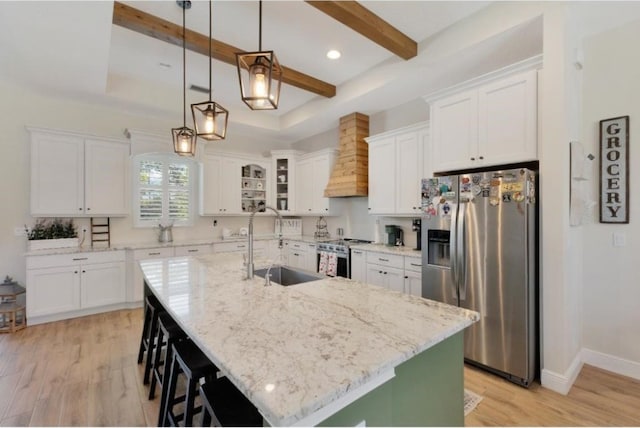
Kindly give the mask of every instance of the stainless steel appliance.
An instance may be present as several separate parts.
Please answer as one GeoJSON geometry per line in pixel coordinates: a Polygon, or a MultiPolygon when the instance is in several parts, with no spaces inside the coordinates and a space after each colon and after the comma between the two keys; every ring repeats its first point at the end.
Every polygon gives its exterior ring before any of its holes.
{"type": "Polygon", "coordinates": [[[423,262],[422,293],[424,297],[480,312],[480,321],[465,329],[464,352],[466,361],[481,366],[523,386],[528,386],[537,375],[537,276],[536,251],[537,245],[536,172],[520,168],[508,170],[496,170],[425,179],[422,183],[422,252],[423,262]]]}
{"type": "Polygon", "coordinates": [[[348,278],[351,278],[350,249],[350,245],[369,243],[372,241],[346,238],[342,239],[320,242],[316,245],[316,271],[319,271],[321,252],[334,253],[337,255],[337,276],[348,278]]]}

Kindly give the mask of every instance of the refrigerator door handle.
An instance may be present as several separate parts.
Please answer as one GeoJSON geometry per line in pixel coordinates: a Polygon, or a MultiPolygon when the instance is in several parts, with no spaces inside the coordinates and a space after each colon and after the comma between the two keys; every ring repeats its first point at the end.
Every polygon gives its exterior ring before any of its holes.
{"type": "Polygon", "coordinates": [[[465,216],[466,208],[463,204],[459,204],[458,209],[459,213],[458,213],[456,226],[457,230],[456,235],[457,240],[456,245],[456,256],[458,287],[459,298],[461,301],[466,299],[466,274],[465,270],[466,258],[465,237],[466,227],[466,214],[465,216]]]}
{"type": "Polygon", "coordinates": [[[452,282],[454,290],[454,297],[457,299],[458,278],[457,273],[457,222],[458,211],[457,206],[454,206],[453,211],[451,215],[450,240],[450,266],[452,282]]]}

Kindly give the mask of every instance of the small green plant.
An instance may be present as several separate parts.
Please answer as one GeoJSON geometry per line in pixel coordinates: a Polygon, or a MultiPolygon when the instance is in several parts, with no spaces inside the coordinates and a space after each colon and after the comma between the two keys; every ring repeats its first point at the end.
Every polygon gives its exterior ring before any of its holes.
{"type": "Polygon", "coordinates": [[[65,221],[58,218],[50,220],[44,219],[38,219],[33,227],[30,230],[25,224],[25,232],[26,230],[28,240],[58,239],[71,238],[77,238],[77,232],[73,224],[73,220],[70,219],[65,221]]]}

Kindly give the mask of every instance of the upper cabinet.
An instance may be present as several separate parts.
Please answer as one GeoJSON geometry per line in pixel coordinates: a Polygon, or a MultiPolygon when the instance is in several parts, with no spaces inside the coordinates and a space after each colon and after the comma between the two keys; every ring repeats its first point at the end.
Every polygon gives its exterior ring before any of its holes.
{"type": "Polygon", "coordinates": [[[254,211],[263,212],[268,200],[269,191],[269,169],[270,165],[257,159],[242,158],[231,155],[219,155],[205,154],[202,158],[200,189],[200,215],[206,216],[211,215],[231,215],[248,214],[254,211]]]}
{"type": "Polygon", "coordinates": [[[332,149],[328,149],[299,156],[296,165],[295,191],[296,195],[295,210],[298,215],[338,215],[338,200],[324,196],[324,191],[327,185],[336,156],[336,150],[332,149]]]}
{"type": "Polygon", "coordinates": [[[537,156],[537,70],[530,70],[499,79],[461,92],[431,101],[431,115],[433,160],[433,170],[440,172],[535,160],[537,156]]]}
{"type": "Polygon", "coordinates": [[[77,134],[39,129],[29,129],[31,136],[31,216],[127,216],[128,210],[129,144],[118,140],[100,139],[77,134]]]}
{"type": "Polygon", "coordinates": [[[429,129],[427,124],[422,123],[366,138],[369,148],[369,213],[383,215],[419,215],[421,198],[420,191],[421,178],[432,176],[429,145],[429,129]]]}
{"type": "Polygon", "coordinates": [[[301,153],[291,150],[275,150],[271,152],[272,160],[272,168],[273,172],[272,177],[272,191],[271,205],[285,215],[289,215],[295,212],[295,193],[296,162],[297,156],[301,153]]]}

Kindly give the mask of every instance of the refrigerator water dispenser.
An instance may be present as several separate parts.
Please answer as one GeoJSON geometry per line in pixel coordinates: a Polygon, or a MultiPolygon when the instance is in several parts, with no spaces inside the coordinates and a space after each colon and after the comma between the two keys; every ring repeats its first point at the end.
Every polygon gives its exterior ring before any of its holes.
{"type": "Polygon", "coordinates": [[[428,231],[427,241],[428,249],[428,264],[438,266],[450,268],[450,230],[438,230],[432,229],[428,231]]]}

